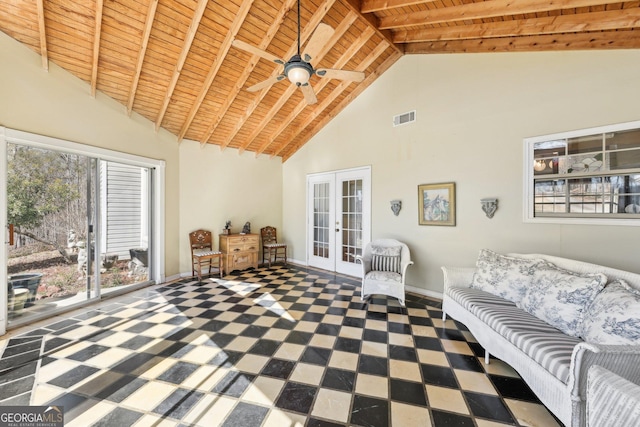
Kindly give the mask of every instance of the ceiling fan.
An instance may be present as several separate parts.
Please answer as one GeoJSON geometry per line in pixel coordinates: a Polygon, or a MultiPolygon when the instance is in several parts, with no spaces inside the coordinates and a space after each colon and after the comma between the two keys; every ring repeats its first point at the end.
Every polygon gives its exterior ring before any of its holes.
{"type": "Polygon", "coordinates": [[[360,82],[366,77],[363,72],[324,68],[315,69],[311,63],[318,54],[324,45],[332,36],[335,30],[327,24],[320,23],[314,32],[305,49],[301,55],[300,6],[300,0],[298,0],[298,8],[297,12],[298,20],[297,53],[287,61],[249,44],[236,39],[232,42],[233,46],[284,66],[283,72],[246,89],[251,92],[258,91],[286,79],[300,88],[308,105],[316,103],[317,98],[309,80],[313,74],[323,77],[360,82]]]}

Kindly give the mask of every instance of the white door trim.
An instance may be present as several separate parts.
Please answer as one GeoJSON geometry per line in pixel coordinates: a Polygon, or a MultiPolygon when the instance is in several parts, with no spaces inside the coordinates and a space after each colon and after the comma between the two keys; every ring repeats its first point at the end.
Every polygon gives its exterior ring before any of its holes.
{"type": "Polygon", "coordinates": [[[308,174],[307,176],[306,213],[306,261],[307,265],[325,269],[331,271],[336,271],[351,275],[360,276],[360,270],[359,266],[348,271],[339,271],[338,264],[338,255],[336,234],[342,230],[342,224],[337,216],[341,214],[342,210],[337,201],[338,195],[338,189],[339,184],[337,181],[339,177],[347,175],[359,175],[363,176],[363,190],[366,190],[365,196],[363,200],[363,218],[362,241],[362,248],[371,240],[371,166],[362,166],[353,168],[308,174]],[[332,208],[330,224],[331,228],[330,243],[330,250],[333,254],[329,258],[326,263],[313,258],[312,244],[314,235],[313,232],[313,225],[311,221],[311,215],[313,211],[312,189],[311,184],[322,182],[332,182],[332,191],[330,196],[332,208]]]}

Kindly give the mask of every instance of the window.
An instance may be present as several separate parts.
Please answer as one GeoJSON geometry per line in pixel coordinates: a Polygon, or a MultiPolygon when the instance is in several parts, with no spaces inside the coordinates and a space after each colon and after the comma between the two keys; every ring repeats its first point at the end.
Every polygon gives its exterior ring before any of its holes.
{"type": "Polygon", "coordinates": [[[640,121],[525,139],[525,222],[640,225],[640,121]]]}

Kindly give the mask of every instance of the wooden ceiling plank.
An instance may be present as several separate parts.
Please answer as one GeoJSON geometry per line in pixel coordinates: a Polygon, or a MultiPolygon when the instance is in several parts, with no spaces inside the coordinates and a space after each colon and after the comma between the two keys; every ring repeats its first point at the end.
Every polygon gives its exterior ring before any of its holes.
{"type": "Polygon", "coordinates": [[[542,35],[534,37],[506,37],[490,39],[480,39],[413,43],[407,44],[406,54],[452,53],[514,52],[537,51],[578,50],[601,49],[635,49],[640,48],[640,40],[635,31],[613,31],[588,33],[542,35]]]}
{"type": "MultiPolygon", "coordinates": [[[[289,151],[281,157],[285,163],[296,151],[313,137],[348,105],[377,79],[381,75],[395,63],[403,55],[397,52],[393,52],[375,71],[371,73],[330,112],[325,114],[322,120],[310,131],[305,135],[304,139],[295,144],[288,145],[289,151]]],[[[307,129],[300,126],[300,131],[307,129]]],[[[293,141],[294,137],[289,140],[293,141]]],[[[280,152],[283,153],[281,148],[280,152]]]]}
{"type": "MultiPolygon", "coordinates": [[[[315,120],[315,118],[331,105],[340,94],[349,87],[351,81],[341,81],[331,93],[330,95],[326,97],[300,125],[288,136],[287,140],[274,150],[272,157],[280,155],[285,148],[311,123],[315,120]]],[[[356,68],[357,71],[364,71],[381,55],[387,50],[388,46],[382,43],[370,52],[356,68]]]]}
{"type": "Polygon", "coordinates": [[[135,72],[129,94],[127,105],[127,112],[129,116],[131,115],[142,68],[153,24],[158,3],[159,0],[151,0],[148,9],[145,22],[145,26],[142,38],[142,42],[137,60],[135,72]]]}
{"type": "Polygon", "coordinates": [[[346,0],[345,3],[350,9],[360,14],[361,17],[366,21],[368,26],[370,26],[385,40],[399,53],[403,53],[403,45],[399,44],[394,44],[392,41],[392,35],[391,31],[380,28],[380,20],[372,13],[365,13],[361,12],[361,0],[346,0]]]}
{"type": "Polygon", "coordinates": [[[570,8],[595,6],[604,4],[619,3],[619,0],[573,0],[569,2],[561,2],[546,0],[519,0],[515,2],[511,0],[489,0],[481,2],[452,6],[417,12],[384,17],[380,19],[379,29],[394,29],[411,26],[430,25],[441,23],[506,16],[521,14],[545,12],[570,8]]]}
{"type": "MultiPolygon", "coordinates": [[[[228,135],[220,146],[221,150],[225,149],[235,137],[269,91],[271,88],[265,88],[258,93],[241,118],[237,120],[232,132],[228,135]]],[[[300,35],[300,42],[304,43],[311,35],[332,6],[336,0],[324,0],[322,4],[318,7],[316,11],[302,31],[300,35]]],[[[289,58],[297,52],[297,40],[295,40],[290,47],[284,57],[289,58]]],[[[281,67],[276,67],[270,76],[276,75],[281,73],[281,67]]]]}
{"type": "Polygon", "coordinates": [[[440,0],[363,0],[360,9],[361,13],[368,13],[392,9],[402,7],[428,3],[434,3],[440,0]]]}
{"type": "MultiPolygon", "coordinates": [[[[200,140],[201,144],[205,144],[213,134],[220,122],[235,99],[244,86],[250,75],[260,59],[260,55],[252,55],[249,61],[238,78],[232,90],[230,90],[225,100],[216,113],[211,122],[204,135],[200,140]]],[[[267,31],[264,37],[258,47],[263,50],[268,47],[278,31],[283,22],[287,14],[295,4],[297,0],[287,0],[282,6],[272,24],[267,31]]]]}
{"type": "Polygon", "coordinates": [[[93,46],[92,71],[91,76],[91,96],[95,98],[97,84],[98,64],[100,47],[101,29],[102,25],[103,5],[103,0],[96,0],[96,12],[94,37],[93,46]]]}
{"type": "Polygon", "coordinates": [[[40,43],[40,50],[43,68],[48,71],[48,59],[47,44],[46,31],[44,9],[44,0],[37,0],[37,7],[38,23],[40,43]]]}
{"type": "MultiPolygon", "coordinates": [[[[276,129],[256,151],[256,157],[265,151],[293,121],[303,109],[307,107],[305,100],[298,102],[298,104],[285,120],[281,121],[276,129]]],[[[334,64],[333,67],[337,68],[341,68],[349,62],[353,57],[366,43],[376,32],[371,27],[367,27],[359,37],[350,46],[334,64]]],[[[326,79],[321,79],[319,84],[314,87],[314,90],[316,94],[320,93],[332,79],[326,79]]],[[[317,110],[315,106],[311,114],[314,115],[317,110]]]]}
{"type": "Polygon", "coordinates": [[[254,0],[243,0],[243,1],[220,47],[215,60],[195,101],[190,110],[186,120],[183,125],[178,136],[178,141],[182,141],[184,136],[191,124],[194,118],[210,88],[231,46],[232,42],[242,25],[252,5],[254,0]]]}
{"type": "MultiPolygon", "coordinates": [[[[323,43],[323,47],[314,57],[313,62],[319,63],[322,59],[344,35],[349,29],[358,16],[356,12],[350,11],[335,30],[332,35],[326,43],[323,43]]],[[[239,148],[241,154],[255,139],[259,135],[278,112],[279,109],[274,111],[273,108],[262,121],[259,126],[255,127],[253,131],[250,135],[239,148]]],[[[297,107],[294,107],[294,112],[302,103],[303,107],[298,112],[302,111],[307,104],[304,100],[299,103],[297,107]]],[[[277,103],[284,105],[288,99],[283,96],[277,103]]],[[[315,87],[315,93],[317,94],[321,88],[315,87]]],[[[291,85],[289,86],[294,88],[291,94],[295,93],[295,86],[291,85]]],[[[351,58],[357,51],[351,53],[351,58]]]]}
{"type": "Polygon", "coordinates": [[[156,118],[155,127],[156,132],[160,128],[163,119],[176,86],[178,80],[196,34],[203,15],[207,7],[208,0],[198,0],[198,3],[190,25],[187,32],[181,51],[164,98],[163,103],[156,118]]]}
{"type": "Polygon", "coordinates": [[[474,24],[459,26],[442,27],[407,31],[398,31],[394,36],[394,43],[407,43],[442,40],[452,40],[520,36],[610,30],[640,27],[640,8],[633,9],[586,13],[539,18],[505,21],[483,24],[474,24]]]}

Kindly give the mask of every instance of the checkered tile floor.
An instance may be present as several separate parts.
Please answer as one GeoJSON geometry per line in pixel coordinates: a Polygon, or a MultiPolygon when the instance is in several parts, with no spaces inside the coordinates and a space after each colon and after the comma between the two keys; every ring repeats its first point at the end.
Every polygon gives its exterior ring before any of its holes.
{"type": "Polygon", "coordinates": [[[497,359],[484,366],[482,349],[464,327],[449,319],[443,324],[439,301],[407,294],[407,308],[400,307],[395,299],[382,297],[360,302],[358,280],[300,267],[275,267],[242,272],[221,279],[211,278],[198,282],[190,279],[142,290],[69,315],[64,319],[0,342],[3,353],[0,363],[0,404],[64,405],[65,426],[287,426],[503,426],[554,426],[558,424],[513,370],[497,359]]]}

